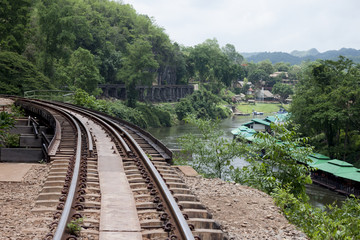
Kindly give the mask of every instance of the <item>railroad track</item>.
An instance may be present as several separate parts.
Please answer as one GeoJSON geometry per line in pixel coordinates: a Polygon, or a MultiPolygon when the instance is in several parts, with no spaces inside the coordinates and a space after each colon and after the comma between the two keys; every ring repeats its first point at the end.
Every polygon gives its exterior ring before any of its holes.
{"type": "MultiPolygon", "coordinates": [[[[34,211],[44,212],[48,211],[53,212],[53,220],[49,225],[49,232],[44,239],[109,239],[110,230],[105,227],[104,219],[108,218],[110,213],[102,205],[108,197],[107,187],[101,188],[105,183],[109,184],[108,180],[103,180],[102,176],[107,176],[100,171],[112,164],[120,165],[130,187],[130,195],[133,200],[119,205],[129,204],[133,201],[137,216],[138,230],[132,230],[142,239],[226,239],[226,234],[220,230],[219,226],[212,218],[206,209],[196,198],[184,183],[171,165],[171,151],[146,132],[135,126],[118,119],[97,112],[67,104],[21,99],[17,103],[25,108],[28,113],[35,114],[39,117],[45,114],[56,128],[53,139],[47,148],[51,169],[42,191],[39,195],[34,211]],[[68,223],[75,229],[81,226],[82,231],[69,233],[68,223]]],[[[113,185],[122,177],[115,177],[113,185]]],[[[111,226],[117,229],[121,226],[111,226]]]]}

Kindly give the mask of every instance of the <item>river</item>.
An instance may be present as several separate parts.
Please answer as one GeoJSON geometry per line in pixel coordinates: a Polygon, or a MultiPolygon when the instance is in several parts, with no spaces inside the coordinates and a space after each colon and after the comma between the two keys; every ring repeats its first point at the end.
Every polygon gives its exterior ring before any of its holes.
{"type": "MultiPolygon", "coordinates": [[[[194,126],[187,124],[181,124],[183,125],[172,126],[174,127],[151,128],[147,130],[155,137],[164,143],[168,148],[173,149],[180,149],[179,145],[177,141],[177,138],[185,134],[191,133],[195,134],[199,131],[194,126]]],[[[310,198],[310,203],[314,206],[324,208],[324,206],[330,204],[335,201],[341,204],[345,197],[341,195],[320,186],[313,184],[307,187],[307,193],[310,198]]],[[[236,116],[220,121],[220,127],[223,132],[225,137],[229,139],[233,139],[232,138],[231,130],[238,128],[242,124],[251,120],[254,116],[236,116]]],[[[238,167],[244,166],[248,163],[240,158],[234,160],[234,165],[238,167]]],[[[257,117],[265,119],[266,115],[257,117]]]]}

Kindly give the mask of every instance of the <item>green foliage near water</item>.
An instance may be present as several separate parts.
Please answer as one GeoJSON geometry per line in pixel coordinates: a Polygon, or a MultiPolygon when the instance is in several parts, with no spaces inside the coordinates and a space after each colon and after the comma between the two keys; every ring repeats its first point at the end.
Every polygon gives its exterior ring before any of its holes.
{"type": "Polygon", "coordinates": [[[144,117],[146,121],[148,126],[155,127],[159,127],[163,126],[166,127],[170,127],[171,125],[171,118],[170,113],[160,107],[148,104],[138,103],[136,107],[136,109],[140,111],[144,117]]]}
{"type": "Polygon", "coordinates": [[[295,131],[290,131],[283,125],[270,124],[273,134],[257,132],[254,140],[251,144],[247,144],[246,140],[239,138],[240,142],[239,148],[242,149],[242,156],[250,165],[246,166],[241,169],[234,169],[233,175],[233,179],[237,182],[255,187],[270,194],[277,188],[283,188],[287,187],[291,193],[300,198],[306,199],[305,184],[309,184],[312,182],[310,176],[310,169],[305,165],[297,163],[299,162],[306,163],[308,155],[312,153],[312,148],[306,144],[307,140],[303,138],[298,137],[295,131]]]}
{"type": "Polygon", "coordinates": [[[360,200],[351,197],[344,201],[341,207],[334,205],[326,206],[325,210],[314,207],[309,203],[305,190],[305,184],[310,184],[309,168],[304,165],[296,163],[297,161],[306,162],[306,157],[313,149],[307,145],[306,139],[300,138],[295,131],[288,130],[283,126],[272,126],[275,136],[265,133],[258,133],[250,146],[247,142],[224,140],[218,129],[216,122],[197,119],[193,116],[186,119],[197,126],[199,130],[199,135],[189,134],[180,138],[180,142],[184,152],[194,159],[180,162],[191,165],[204,176],[228,179],[230,175],[234,181],[254,187],[264,191],[271,195],[289,221],[299,227],[310,239],[319,240],[338,239],[351,240],[360,239],[360,231],[358,227],[360,223],[360,200]],[[234,156],[242,156],[248,161],[250,165],[241,169],[232,167],[231,162],[234,156]]]}
{"type": "Polygon", "coordinates": [[[208,177],[225,178],[229,175],[231,161],[236,155],[237,151],[236,146],[236,142],[231,140],[225,139],[223,136],[223,132],[219,130],[218,121],[208,121],[200,118],[199,120],[195,115],[190,115],[185,118],[186,123],[195,125],[199,131],[199,134],[187,134],[179,138],[178,140],[181,146],[183,155],[192,156],[191,160],[186,163],[190,164],[197,171],[208,177]]]}
{"type": "Polygon", "coordinates": [[[194,115],[198,118],[207,119],[218,119],[216,118],[222,119],[228,117],[231,113],[229,109],[220,107],[221,98],[207,90],[203,89],[205,90],[200,90],[195,92],[191,95],[189,95],[185,98],[181,99],[177,105],[175,110],[179,120],[183,120],[187,115],[194,115]]]}
{"type": "Polygon", "coordinates": [[[171,118],[171,114],[165,109],[160,106],[155,106],[150,104],[138,103],[135,108],[128,107],[124,102],[118,101],[108,101],[97,99],[83,90],[77,89],[73,97],[72,103],[81,106],[95,110],[100,111],[119,118],[132,123],[138,126],[143,128],[152,127],[159,127],[163,126],[168,127],[172,124],[171,118]]]}
{"type": "Polygon", "coordinates": [[[360,238],[360,230],[358,226],[360,225],[360,200],[352,197],[349,198],[344,201],[341,207],[334,205],[328,205],[325,210],[314,207],[307,202],[298,198],[286,189],[276,189],[272,194],[276,204],[281,208],[284,214],[290,222],[302,229],[311,240],[326,240],[331,239],[354,240],[360,238]]]}

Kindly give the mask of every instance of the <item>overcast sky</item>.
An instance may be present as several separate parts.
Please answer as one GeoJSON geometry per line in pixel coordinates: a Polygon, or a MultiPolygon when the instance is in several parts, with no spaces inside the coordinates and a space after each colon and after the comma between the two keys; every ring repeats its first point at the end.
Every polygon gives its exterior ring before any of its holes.
{"type": "Polygon", "coordinates": [[[216,38],[221,46],[228,43],[233,44],[238,52],[278,51],[289,52],[296,50],[307,50],[311,48],[316,48],[321,52],[343,48],[341,47],[360,49],[360,0],[354,0],[223,0],[123,0],[123,2],[132,5],[138,13],[147,15],[154,18],[157,25],[163,27],[172,40],[186,46],[194,46],[208,39],[216,38]]]}

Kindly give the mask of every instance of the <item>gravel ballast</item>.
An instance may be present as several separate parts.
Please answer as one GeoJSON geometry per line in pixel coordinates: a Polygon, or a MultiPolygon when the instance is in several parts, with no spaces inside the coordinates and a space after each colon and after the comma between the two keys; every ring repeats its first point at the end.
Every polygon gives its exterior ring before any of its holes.
{"type": "Polygon", "coordinates": [[[52,220],[51,215],[42,214],[31,212],[31,211],[35,204],[35,201],[46,178],[48,170],[48,165],[44,164],[37,164],[32,166],[21,182],[0,182],[0,240],[25,240],[33,239],[31,240],[43,239],[47,232],[48,231],[47,224],[49,224],[48,219],[52,220]]]}
{"type": "Polygon", "coordinates": [[[179,171],[183,179],[200,201],[207,207],[208,211],[212,214],[214,219],[220,224],[222,229],[229,234],[230,239],[272,239],[276,240],[291,239],[297,240],[304,239],[308,239],[304,233],[297,229],[294,225],[290,224],[287,219],[283,216],[280,209],[274,203],[273,199],[267,194],[258,190],[249,187],[234,183],[223,181],[219,179],[207,179],[200,176],[192,177],[186,176],[179,171]]]}

